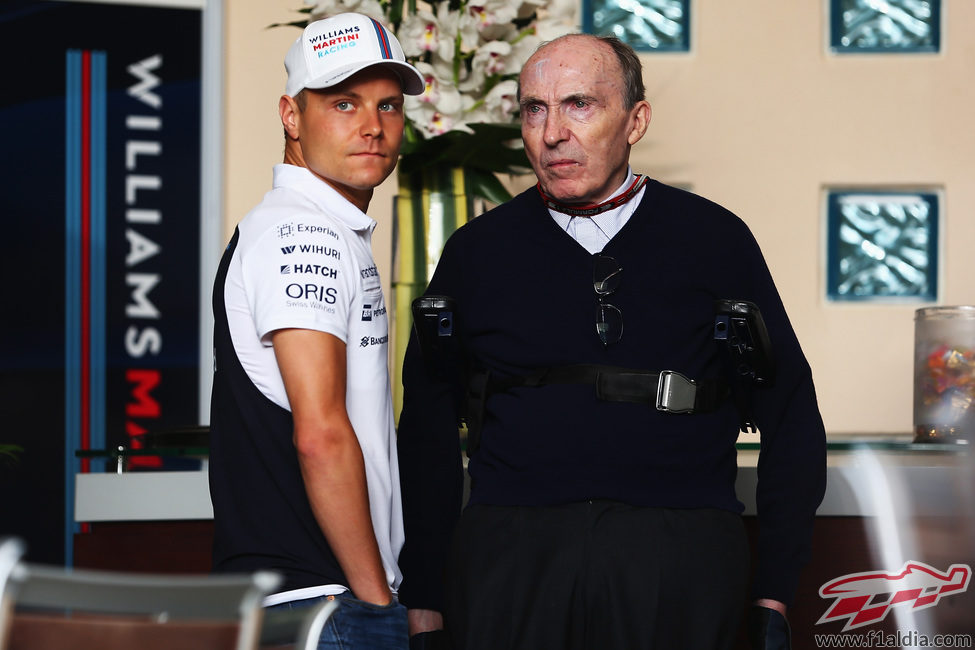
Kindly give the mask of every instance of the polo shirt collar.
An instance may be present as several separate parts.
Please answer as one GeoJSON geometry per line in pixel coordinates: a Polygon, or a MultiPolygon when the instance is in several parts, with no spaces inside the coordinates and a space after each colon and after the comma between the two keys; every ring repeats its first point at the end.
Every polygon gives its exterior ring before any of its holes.
{"type": "Polygon", "coordinates": [[[301,193],[310,199],[319,209],[335,218],[353,231],[373,231],[377,223],[357,207],[330,185],[315,175],[306,168],[280,162],[273,167],[273,184],[274,188],[285,187],[301,193]]]}

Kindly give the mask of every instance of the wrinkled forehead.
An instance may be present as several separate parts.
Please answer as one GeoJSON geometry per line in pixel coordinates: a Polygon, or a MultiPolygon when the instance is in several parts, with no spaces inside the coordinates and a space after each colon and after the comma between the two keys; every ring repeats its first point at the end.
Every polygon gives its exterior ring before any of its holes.
{"type": "Polygon", "coordinates": [[[533,97],[550,102],[573,96],[587,95],[600,96],[621,92],[622,86],[622,75],[615,57],[608,47],[597,41],[582,38],[561,40],[544,47],[531,56],[523,68],[520,77],[520,94],[522,98],[533,97]]]}

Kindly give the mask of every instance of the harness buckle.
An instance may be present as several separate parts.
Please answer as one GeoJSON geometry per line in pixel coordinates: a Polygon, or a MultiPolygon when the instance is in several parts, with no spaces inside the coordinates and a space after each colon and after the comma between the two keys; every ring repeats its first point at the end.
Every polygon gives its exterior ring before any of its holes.
{"type": "Polygon", "coordinates": [[[693,413],[695,404],[697,389],[696,382],[678,372],[666,370],[659,373],[656,400],[656,410],[671,413],[693,413]]]}

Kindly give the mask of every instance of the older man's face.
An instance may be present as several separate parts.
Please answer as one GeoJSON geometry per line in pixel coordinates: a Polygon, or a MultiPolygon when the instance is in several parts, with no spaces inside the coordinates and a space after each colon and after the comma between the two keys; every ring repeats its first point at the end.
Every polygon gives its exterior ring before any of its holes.
{"type": "Polygon", "coordinates": [[[564,203],[580,205],[599,202],[610,197],[624,180],[630,147],[643,136],[649,117],[649,105],[644,102],[629,110],[623,106],[623,78],[616,56],[606,44],[584,37],[570,37],[547,45],[532,56],[522,70],[520,83],[522,134],[528,157],[545,193],[564,203]]]}

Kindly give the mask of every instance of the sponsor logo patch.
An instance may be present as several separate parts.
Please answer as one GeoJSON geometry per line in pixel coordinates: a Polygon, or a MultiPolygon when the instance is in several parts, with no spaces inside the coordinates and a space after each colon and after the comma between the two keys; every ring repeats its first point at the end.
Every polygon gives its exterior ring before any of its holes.
{"type": "Polygon", "coordinates": [[[899,571],[891,573],[877,571],[848,574],[834,579],[820,586],[819,595],[825,599],[836,600],[816,623],[820,624],[847,619],[843,631],[883,621],[892,607],[909,605],[911,609],[918,610],[936,606],[944,596],[956,595],[966,591],[971,577],[970,565],[953,564],[944,573],[926,564],[915,561],[907,561],[899,571]]]}

